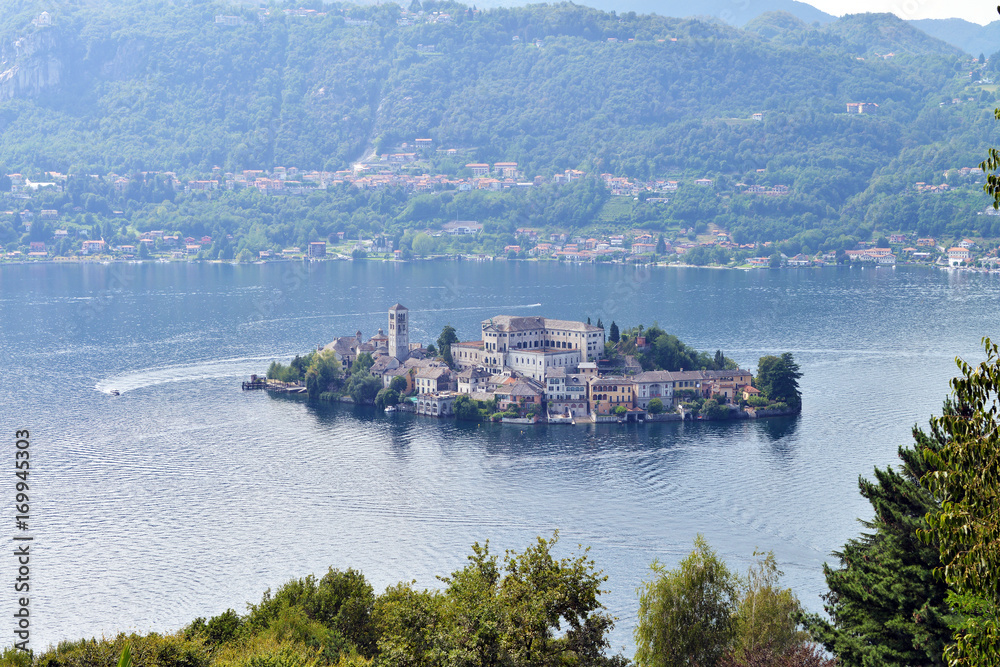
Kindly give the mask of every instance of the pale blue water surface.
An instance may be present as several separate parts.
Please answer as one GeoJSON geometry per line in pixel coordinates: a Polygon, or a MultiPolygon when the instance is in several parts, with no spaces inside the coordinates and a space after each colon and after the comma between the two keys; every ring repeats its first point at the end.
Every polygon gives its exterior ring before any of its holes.
{"type": "MultiPolygon", "coordinates": [[[[463,564],[473,542],[489,539],[493,548],[522,550],[537,536],[560,530],[559,556],[582,544],[607,575],[605,602],[618,618],[612,649],[632,654],[637,590],[654,558],[672,566],[689,551],[699,531],[735,568],[745,569],[754,549],[773,549],[790,585],[809,609],[821,610],[822,565],[871,512],[857,492],[858,476],[896,461],[896,448],[910,443],[910,429],[940,410],[956,355],[979,361],[982,335],[997,336],[1000,277],[910,269],[836,269],[757,272],[520,263],[336,263],[245,265],[0,265],[0,345],[6,369],[0,387],[0,460],[9,460],[4,536],[13,539],[13,432],[24,427],[32,432],[32,644],[37,650],[61,640],[127,631],[174,631],[195,618],[238,609],[291,578],[347,566],[362,570],[378,591],[403,579],[428,587],[463,564]],[[410,309],[414,338],[430,343],[448,323],[465,339],[477,338],[481,320],[499,313],[617,321],[620,328],[655,322],[696,348],[724,352],[750,368],[762,354],[792,351],[802,367],[803,415],[796,419],[736,423],[553,427],[480,426],[346,407],[318,408],[239,389],[240,378],[359,328],[366,338],[385,325],[387,308],[399,300],[410,309]]],[[[0,558],[0,616],[12,618],[14,562],[0,558]]],[[[0,642],[13,641],[13,624],[0,623],[0,642]]]]}

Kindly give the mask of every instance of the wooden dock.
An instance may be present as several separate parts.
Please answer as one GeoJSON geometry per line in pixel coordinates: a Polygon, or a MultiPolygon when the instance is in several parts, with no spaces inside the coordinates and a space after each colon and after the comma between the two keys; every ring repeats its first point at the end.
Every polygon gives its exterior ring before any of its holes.
{"type": "Polygon", "coordinates": [[[260,376],[252,375],[249,381],[243,381],[241,384],[243,391],[254,390],[265,390],[283,393],[305,393],[307,388],[299,384],[270,379],[260,376]]]}

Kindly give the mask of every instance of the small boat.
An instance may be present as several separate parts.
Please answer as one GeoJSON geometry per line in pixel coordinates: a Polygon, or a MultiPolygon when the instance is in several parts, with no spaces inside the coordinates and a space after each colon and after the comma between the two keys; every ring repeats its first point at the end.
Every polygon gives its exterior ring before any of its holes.
{"type": "Polygon", "coordinates": [[[384,411],[385,413],[389,413],[397,411],[398,409],[395,405],[391,405],[387,407],[386,407],[384,411]]]}
{"type": "Polygon", "coordinates": [[[110,394],[113,396],[120,396],[120,394],[119,390],[115,389],[111,389],[110,394]]]}

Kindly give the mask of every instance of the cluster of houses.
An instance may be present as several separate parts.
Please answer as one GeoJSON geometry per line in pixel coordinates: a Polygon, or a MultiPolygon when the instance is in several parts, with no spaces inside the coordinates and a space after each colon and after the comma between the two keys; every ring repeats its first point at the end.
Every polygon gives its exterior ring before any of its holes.
{"type": "MultiPolygon", "coordinates": [[[[416,138],[413,144],[403,143],[399,152],[382,154],[372,161],[356,163],[351,169],[334,171],[306,170],[280,166],[269,171],[250,169],[239,172],[224,172],[218,167],[200,177],[183,180],[174,172],[142,172],[143,179],[160,178],[175,191],[189,193],[252,188],[269,195],[301,195],[345,184],[362,189],[402,188],[411,192],[428,192],[441,189],[498,191],[529,188],[547,183],[565,184],[584,178],[587,174],[581,170],[569,169],[556,173],[549,179],[539,176],[526,181],[516,162],[470,163],[464,165],[472,175],[464,177],[425,173],[411,173],[431,150],[432,138],[416,138]]],[[[599,176],[615,196],[636,196],[645,192],[662,193],[678,190],[679,182],[675,180],[638,181],[606,173],[599,176]]],[[[67,177],[64,173],[48,172],[46,182],[34,182],[19,173],[10,174],[13,195],[26,194],[45,187],[61,191],[67,177]]],[[[118,192],[125,192],[134,179],[130,176],[111,173],[105,177],[118,192]]],[[[787,192],[786,185],[769,189],[751,185],[747,191],[781,195],[787,192]]],[[[711,179],[703,178],[692,181],[696,186],[711,187],[715,182],[711,179]]],[[[437,148],[437,152],[457,156],[462,150],[437,148]]]]}
{"type": "Polygon", "coordinates": [[[496,400],[498,412],[518,412],[513,419],[527,422],[620,421],[646,421],[651,400],[658,399],[668,413],[681,402],[695,397],[714,398],[723,403],[733,403],[758,393],[751,385],[751,373],[743,370],[704,371],[700,370],[645,371],[632,359],[626,365],[625,371],[606,375],[599,362],[605,343],[605,329],[585,323],[534,316],[498,316],[482,321],[481,339],[451,344],[452,367],[438,358],[430,358],[422,345],[409,340],[411,322],[409,309],[397,303],[388,310],[388,328],[365,340],[360,331],[353,336],[338,338],[320,349],[334,352],[341,364],[348,368],[362,354],[369,354],[375,360],[369,372],[388,388],[395,378],[404,378],[412,409],[418,414],[440,417],[453,416],[455,400],[463,394],[480,401],[496,400]]]}

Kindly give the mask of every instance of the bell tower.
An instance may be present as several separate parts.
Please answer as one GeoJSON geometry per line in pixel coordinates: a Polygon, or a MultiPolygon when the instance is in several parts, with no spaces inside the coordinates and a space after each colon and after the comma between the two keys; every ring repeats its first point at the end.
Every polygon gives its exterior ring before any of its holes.
{"type": "Polygon", "coordinates": [[[397,303],[388,310],[388,354],[401,362],[405,360],[409,355],[408,322],[408,308],[397,303]]]}

